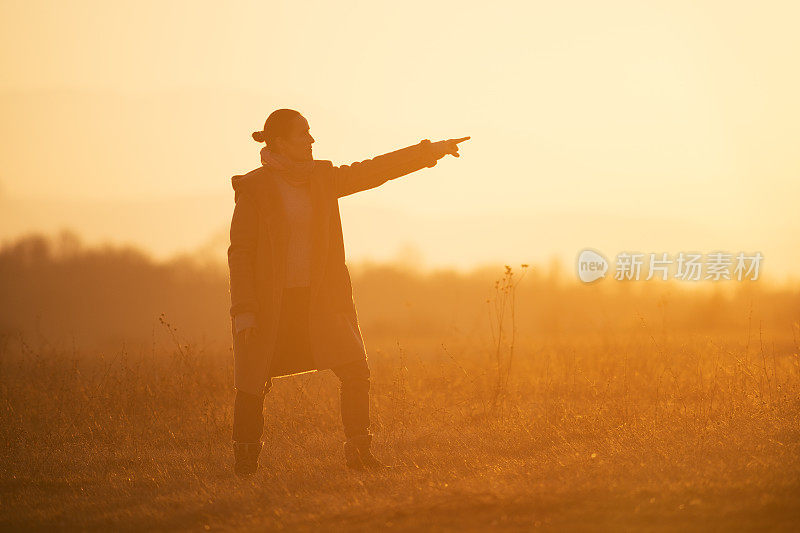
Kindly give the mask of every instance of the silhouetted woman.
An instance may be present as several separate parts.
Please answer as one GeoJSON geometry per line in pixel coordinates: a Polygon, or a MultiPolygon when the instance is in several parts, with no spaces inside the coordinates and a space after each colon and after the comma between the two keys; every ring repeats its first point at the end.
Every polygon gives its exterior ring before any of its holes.
{"type": "Polygon", "coordinates": [[[369,405],[370,369],[353,299],[351,282],[345,259],[338,198],[375,187],[387,181],[433,165],[448,153],[458,157],[458,143],[470,137],[435,142],[426,141],[351,165],[335,166],[329,160],[314,160],[308,122],[297,110],[279,109],[269,115],[263,129],[252,134],[255,141],[267,143],[261,151],[261,166],[247,173],[231,177],[236,203],[232,218],[228,254],[236,392],[233,427],[235,471],[238,475],[255,473],[262,445],[264,396],[272,387],[272,378],[315,370],[331,369],[340,379],[341,415],[345,434],[344,451],[346,466],[356,469],[387,467],[370,453],[371,442],[369,405]]]}

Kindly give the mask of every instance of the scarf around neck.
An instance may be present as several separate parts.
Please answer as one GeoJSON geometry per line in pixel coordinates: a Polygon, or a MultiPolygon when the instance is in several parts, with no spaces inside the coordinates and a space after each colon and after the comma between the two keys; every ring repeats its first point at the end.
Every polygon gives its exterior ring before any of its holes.
{"type": "Polygon", "coordinates": [[[311,172],[314,167],[314,160],[302,161],[295,161],[281,154],[272,151],[266,146],[261,149],[261,164],[273,170],[286,181],[293,185],[299,186],[307,184],[310,180],[311,172]]]}

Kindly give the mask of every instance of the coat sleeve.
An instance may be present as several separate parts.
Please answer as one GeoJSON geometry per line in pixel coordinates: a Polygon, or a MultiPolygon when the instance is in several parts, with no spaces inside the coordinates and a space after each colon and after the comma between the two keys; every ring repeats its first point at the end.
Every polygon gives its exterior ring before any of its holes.
{"type": "Polygon", "coordinates": [[[334,189],[338,198],[379,186],[391,179],[397,178],[427,167],[434,167],[439,158],[432,149],[430,141],[426,139],[416,144],[362,161],[332,168],[331,174],[334,189]]]}
{"type": "Polygon", "coordinates": [[[254,197],[249,194],[239,194],[237,199],[232,218],[230,232],[230,245],[227,252],[230,275],[230,289],[231,303],[230,314],[233,318],[240,313],[257,311],[257,303],[255,281],[255,267],[257,232],[257,214],[254,197]]]}

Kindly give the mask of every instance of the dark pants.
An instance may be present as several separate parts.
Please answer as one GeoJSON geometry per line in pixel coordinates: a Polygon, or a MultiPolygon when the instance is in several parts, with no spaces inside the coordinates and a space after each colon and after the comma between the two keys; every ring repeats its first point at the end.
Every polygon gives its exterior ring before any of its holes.
{"type": "MultiPolygon", "coordinates": [[[[239,442],[255,442],[261,440],[264,425],[263,408],[264,397],[272,388],[272,376],[285,375],[285,370],[290,368],[294,371],[311,370],[314,366],[308,334],[308,287],[286,288],[282,302],[282,307],[275,352],[263,395],[256,395],[237,390],[234,407],[233,440],[239,442]]],[[[341,417],[345,434],[349,441],[353,436],[368,434],[370,422],[369,407],[370,371],[366,358],[340,366],[331,369],[340,380],[341,417]]]]}

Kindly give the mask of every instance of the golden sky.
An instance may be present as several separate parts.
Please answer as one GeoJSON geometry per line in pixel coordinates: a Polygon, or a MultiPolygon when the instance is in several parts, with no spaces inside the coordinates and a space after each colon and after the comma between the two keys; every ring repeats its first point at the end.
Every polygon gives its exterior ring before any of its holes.
{"type": "Polygon", "coordinates": [[[793,2],[275,2],[3,2],[0,6],[0,106],[4,117],[0,134],[0,201],[3,238],[34,228],[74,227],[88,237],[135,242],[159,255],[225,239],[233,204],[230,176],[257,167],[259,146],[249,136],[276,107],[299,109],[309,119],[316,157],[344,165],[420,141],[471,135],[458,159],[447,157],[436,166],[340,201],[348,258],[387,259],[412,246],[429,265],[468,266],[482,261],[535,262],[557,254],[569,265],[582,247],[596,248],[611,256],[623,250],[676,253],[687,250],[763,252],[765,273],[787,276],[800,261],[795,235],[800,231],[797,201],[800,191],[800,69],[800,4],[793,2]]]}

